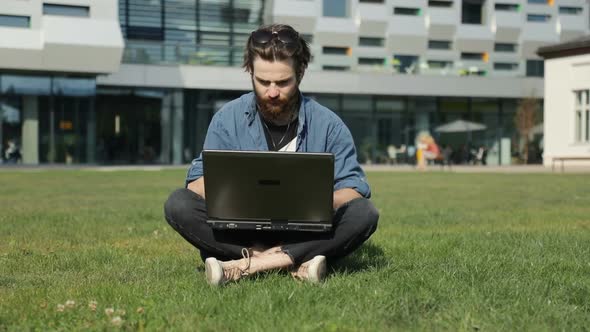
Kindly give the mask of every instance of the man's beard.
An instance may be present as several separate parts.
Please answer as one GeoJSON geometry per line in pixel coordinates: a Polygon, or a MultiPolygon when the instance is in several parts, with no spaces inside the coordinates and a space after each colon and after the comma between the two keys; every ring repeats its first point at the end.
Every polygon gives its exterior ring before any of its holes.
{"type": "Polygon", "coordinates": [[[284,98],[272,99],[265,98],[261,96],[254,89],[258,108],[265,120],[269,121],[278,126],[286,125],[293,120],[295,114],[297,113],[299,104],[299,90],[295,91],[292,96],[284,98]]]}

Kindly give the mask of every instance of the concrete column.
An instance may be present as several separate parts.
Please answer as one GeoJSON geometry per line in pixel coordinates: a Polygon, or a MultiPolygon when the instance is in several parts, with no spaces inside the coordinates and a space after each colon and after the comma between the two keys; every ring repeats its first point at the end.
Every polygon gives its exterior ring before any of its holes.
{"type": "Polygon", "coordinates": [[[172,93],[172,143],[172,164],[178,165],[183,163],[183,129],[184,119],[183,94],[181,90],[177,90],[172,93]]]}
{"type": "MultiPolygon", "coordinates": [[[[416,135],[417,135],[422,131],[429,131],[429,113],[427,112],[416,111],[415,116],[416,131],[416,135]]],[[[409,138],[412,140],[415,138],[409,138]]]]}
{"type": "Polygon", "coordinates": [[[172,96],[170,93],[166,93],[162,99],[161,118],[161,141],[160,162],[164,164],[169,164],[171,160],[170,161],[171,151],[171,115],[172,111],[171,107],[172,101],[172,96]]]}
{"type": "Polygon", "coordinates": [[[25,96],[23,99],[23,121],[21,135],[21,146],[22,160],[23,164],[39,164],[39,141],[38,98],[35,96],[25,96]]]}
{"type": "Polygon", "coordinates": [[[96,163],[96,106],[95,108],[96,98],[92,97],[88,99],[90,99],[87,117],[86,134],[86,161],[88,164],[92,164],[96,163]]]}

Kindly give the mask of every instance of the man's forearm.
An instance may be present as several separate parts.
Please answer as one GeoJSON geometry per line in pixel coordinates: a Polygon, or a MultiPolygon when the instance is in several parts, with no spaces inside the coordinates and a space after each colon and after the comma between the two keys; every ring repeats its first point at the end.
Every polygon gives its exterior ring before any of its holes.
{"type": "Polygon", "coordinates": [[[358,198],[362,197],[357,191],[351,188],[343,188],[345,189],[340,189],[334,192],[333,195],[333,204],[334,210],[338,209],[339,207],[352,200],[358,198]]]}
{"type": "Polygon", "coordinates": [[[204,177],[200,177],[200,178],[196,180],[191,182],[187,185],[187,189],[188,189],[194,192],[200,196],[204,199],[206,199],[205,198],[204,177]]]}

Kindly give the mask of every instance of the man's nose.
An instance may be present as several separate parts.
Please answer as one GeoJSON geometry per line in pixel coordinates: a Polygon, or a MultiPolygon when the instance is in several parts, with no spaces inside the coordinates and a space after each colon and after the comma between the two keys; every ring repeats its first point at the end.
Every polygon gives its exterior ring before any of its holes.
{"type": "Polygon", "coordinates": [[[268,90],[268,97],[271,98],[276,98],[279,96],[280,92],[277,86],[273,84],[271,84],[268,90]]]}

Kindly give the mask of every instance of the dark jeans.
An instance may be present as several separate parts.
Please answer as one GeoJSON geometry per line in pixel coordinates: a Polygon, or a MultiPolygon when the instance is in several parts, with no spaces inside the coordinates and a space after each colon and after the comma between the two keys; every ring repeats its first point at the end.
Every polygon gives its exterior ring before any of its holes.
{"type": "Polygon", "coordinates": [[[271,246],[281,245],[283,251],[291,257],[296,265],[311,259],[317,255],[324,255],[328,258],[337,258],[345,256],[351,253],[367,240],[376,229],[379,216],[378,212],[370,201],[364,198],[357,198],[340,207],[334,214],[334,226],[332,231],[324,233],[280,231],[230,230],[214,230],[207,223],[206,201],[190,190],[184,188],[176,190],[172,193],[165,204],[165,217],[169,224],[187,241],[200,250],[202,259],[209,257],[215,257],[221,260],[227,260],[241,258],[241,249],[256,244],[271,246]]]}

